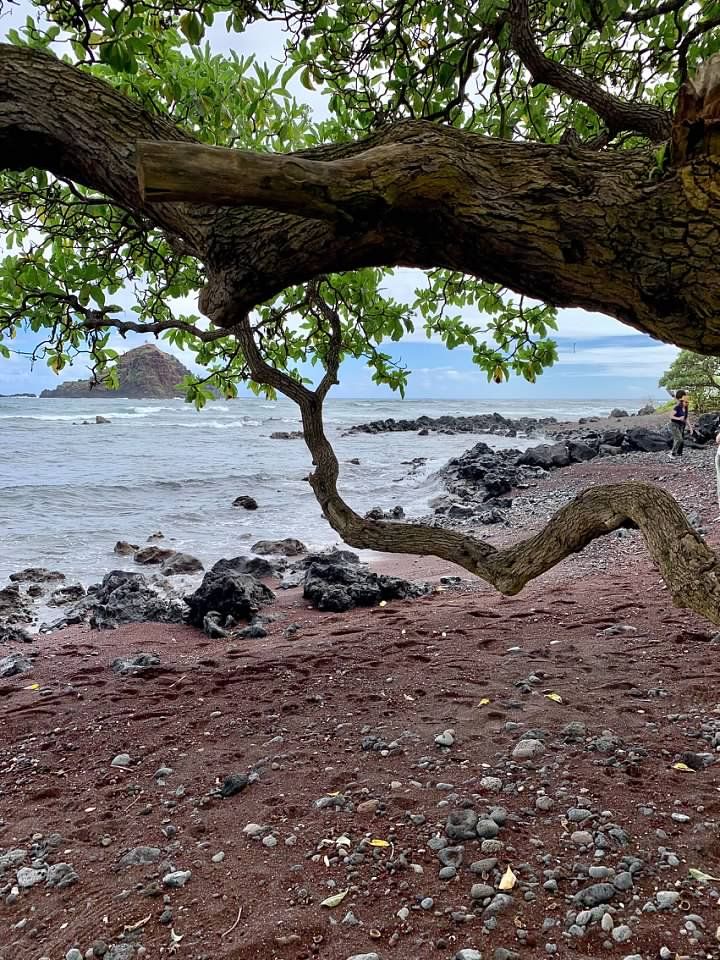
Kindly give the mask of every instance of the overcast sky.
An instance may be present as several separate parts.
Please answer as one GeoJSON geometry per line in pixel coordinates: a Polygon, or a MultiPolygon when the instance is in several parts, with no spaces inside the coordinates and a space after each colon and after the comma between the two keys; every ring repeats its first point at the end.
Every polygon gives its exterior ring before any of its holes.
{"type": "MultiPolygon", "coordinates": [[[[407,396],[419,398],[523,398],[535,395],[545,398],[605,398],[643,401],[663,394],[656,382],[677,353],[676,349],[640,334],[609,317],[580,310],[560,310],[558,335],[560,361],[533,386],[517,378],[501,386],[487,383],[486,377],[473,365],[468,350],[447,351],[441,344],[427,342],[417,334],[405,341],[387,346],[389,352],[413,371],[407,396]]],[[[239,53],[254,53],[259,60],[271,61],[282,47],[282,36],[278,25],[261,23],[253,26],[242,36],[223,33],[223,17],[218,17],[211,34],[212,45],[218,52],[234,48],[239,53]]],[[[31,369],[27,358],[18,356],[9,361],[0,360],[0,393],[33,392],[57,384],[58,380],[42,363],[31,369]]],[[[341,385],[336,390],[337,396],[368,397],[388,393],[372,384],[369,373],[359,362],[349,362],[341,370],[341,385]]],[[[30,9],[26,0],[0,16],[0,39],[10,27],[21,25],[30,9]]],[[[298,99],[309,103],[318,116],[324,112],[323,95],[306,91],[298,82],[292,88],[298,99]]],[[[387,282],[388,289],[400,291],[413,285],[415,271],[398,271],[398,279],[387,282]]],[[[59,376],[60,380],[80,378],[85,375],[85,368],[79,363],[59,376]]],[[[137,345],[143,339],[135,337],[127,339],[127,347],[137,345]]],[[[27,348],[33,346],[29,339],[23,338],[18,345],[27,348]]],[[[481,318],[470,314],[469,318],[476,322],[481,318]]]]}

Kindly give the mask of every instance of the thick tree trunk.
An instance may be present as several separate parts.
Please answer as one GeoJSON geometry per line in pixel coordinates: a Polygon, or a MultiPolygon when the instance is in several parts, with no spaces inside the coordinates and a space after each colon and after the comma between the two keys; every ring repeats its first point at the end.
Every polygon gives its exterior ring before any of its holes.
{"type": "Polygon", "coordinates": [[[720,353],[720,272],[715,255],[720,239],[719,166],[713,151],[697,152],[679,170],[657,177],[653,151],[584,151],[572,147],[498,141],[435,124],[407,122],[390,126],[362,142],[322,146],[288,158],[216,150],[214,163],[205,164],[201,191],[186,179],[188,159],[199,149],[188,136],[88,74],[35,51],[0,44],[0,168],[20,169],[36,165],[99,190],[123,206],[138,210],[172,235],[180,235],[208,267],[208,284],[201,297],[201,308],[220,325],[233,326],[244,312],[288,286],[325,272],[348,270],[369,265],[397,265],[456,269],[555,304],[602,311],[665,341],[705,353],[720,353]],[[215,193],[213,172],[229,163],[237,170],[231,190],[226,175],[215,193]],[[144,141],[140,165],[147,198],[141,198],[135,169],[138,141],[144,141]],[[242,184],[245,164],[264,173],[242,184]],[[204,204],[167,202],[172,195],[204,204]]]}

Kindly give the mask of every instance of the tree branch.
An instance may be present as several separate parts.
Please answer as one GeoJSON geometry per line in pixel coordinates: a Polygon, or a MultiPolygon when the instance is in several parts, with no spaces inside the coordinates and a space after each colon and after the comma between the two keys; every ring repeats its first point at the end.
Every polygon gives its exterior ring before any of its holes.
{"type": "Polygon", "coordinates": [[[670,114],[662,108],[649,104],[626,101],[609,93],[590,79],[569,69],[559,62],[546,57],[534,38],[530,18],[528,0],[510,0],[509,7],[510,38],[512,47],[530,73],[535,83],[543,83],[591,107],[606,124],[613,135],[626,130],[637,132],[656,142],[667,140],[670,135],[671,123],[670,114]]]}
{"type": "MultiPolygon", "coordinates": [[[[0,44],[0,168],[18,170],[37,167],[100,192],[124,208],[145,213],[138,186],[134,145],[137,140],[150,139],[190,143],[193,139],[169,121],[149,112],[99,79],[47,54],[33,49],[0,44]]],[[[152,221],[172,235],[182,237],[198,257],[204,250],[204,211],[186,206],[155,204],[152,209],[152,221]]]]}

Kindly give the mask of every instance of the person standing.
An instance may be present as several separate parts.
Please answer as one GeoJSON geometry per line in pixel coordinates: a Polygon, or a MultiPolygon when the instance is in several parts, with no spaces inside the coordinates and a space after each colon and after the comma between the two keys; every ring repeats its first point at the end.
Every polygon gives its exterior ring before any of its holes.
{"type": "Polygon", "coordinates": [[[676,403],[673,409],[671,419],[672,449],[670,455],[673,458],[677,458],[682,457],[684,445],[684,436],[688,418],[689,410],[689,398],[685,390],[680,389],[676,391],[675,397],[676,403]]]}

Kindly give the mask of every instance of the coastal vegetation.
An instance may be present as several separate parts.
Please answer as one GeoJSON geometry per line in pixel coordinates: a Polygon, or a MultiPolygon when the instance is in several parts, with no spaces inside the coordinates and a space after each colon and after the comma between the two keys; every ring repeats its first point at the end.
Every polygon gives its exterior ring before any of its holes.
{"type": "Polygon", "coordinates": [[[719,562],[667,492],[641,482],[596,487],[583,493],[529,540],[501,549],[456,531],[361,517],[337,493],[338,461],[323,429],[322,408],[346,357],[365,358],[376,380],[402,392],[409,372],[394,364],[382,345],[419,327],[451,348],[464,346],[491,381],[521,375],[532,383],[557,356],[552,337],[556,307],[573,306],[610,314],[635,329],[702,354],[720,353],[720,276],[714,266],[719,227],[717,106],[720,77],[720,15],[685,0],[643,4],[626,0],[541,5],[522,0],[484,0],[480,3],[314,2],[209,3],[54,0],[0,46],[0,225],[8,252],[0,264],[0,352],[8,356],[18,332],[27,327],[39,336],[34,351],[59,373],[78,353],[89,352],[97,377],[117,383],[113,332],[154,334],[191,351],[210,374],[184,380],[187,397],[201,405],[214,389],[233,397],[244,380],[255,390],[283,394],[298,403],[315,468],[309,480],[327,518],[346,542],[357,547],[435,555],[452,560],[510,594],[592,540],[625,526],[639,526],[675,602],[720,623],[719,562]],[[282,62],[268,68],[251,57],[216,54],[208,41],[218,29],[239,35],[264,19],[283,25],[282,62]],[[384,292],[387,275],[396,267],[421,268],[425,281],[404,301],[384,292]],[[298,86],[324,92],[328,118],[317,121],[292,93],[298,86]],[[312,382],[303,374],[309,363],[320,371],[312,382]],[[187,300],[197,296],[197,314],[187,313],[187,300]],[[482,317],[472,325],[461,309],[482,317]]]}

